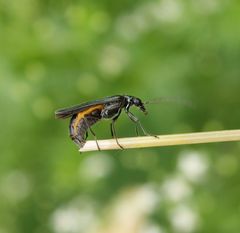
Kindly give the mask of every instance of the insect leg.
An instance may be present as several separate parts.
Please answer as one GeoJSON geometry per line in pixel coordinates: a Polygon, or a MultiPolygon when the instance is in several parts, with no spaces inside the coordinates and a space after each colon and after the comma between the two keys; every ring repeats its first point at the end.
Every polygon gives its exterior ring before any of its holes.
{"type": "Polygon", "coordinates": [[[115,122],[118,118],[121,113],[121,109],[120,107],[116,115],[114,116],[110,125],[111,134],[112,136],[116,141],[116,142],[121,149],[125,149],[119,144],[117,137],[115,127],[115,122]]]}
{"type": "Polygon", "coordinates": [[[116,140],[116,142],[121,149],[125,149],[119,144],[117,137],[115,127],[115,121],[117,121],[113,119],[111,124],[110,125],[112,137],[116,140]]]}
{"type": "Polygon", "coordinates": [[[140,135],[138,129],[138,125],[136,123],[135,127],[136,135],[139,136],[140,135]]]}
{"type": "Polygon", "coordinates": [[[157,137],[158,138],[156,135],[153,135],[147,132],[142,125],[139,119],[133,114],[129,111],[126,111],[127,114],[130,119],[140,127],[144,134],[144,135],[157,137]]]}
{"type": "Polygon", "coordinates": [[[94,137],[95,139],[98,150],[100,151],[100,149],[97,139],[96,135],[92,129],[89,125],[86,119],[84,117],[83,119],[84,121],[87,126],[94,137]]]}
{"type": "Polygon", "coordinates": [[[87,141],[88,136],[88,132],[86,131],[85,141],[86,139],[87,141]]]}

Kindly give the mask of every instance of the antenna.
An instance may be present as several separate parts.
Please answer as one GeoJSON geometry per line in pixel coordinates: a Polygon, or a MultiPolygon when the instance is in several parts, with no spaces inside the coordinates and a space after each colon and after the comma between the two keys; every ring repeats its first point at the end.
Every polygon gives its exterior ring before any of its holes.
{"type": "Polygon", "coordinates": [[[145,104],[159,104],[164,102],[171,103],[176,103],[193,109],[194,107],[191,101],[186,100],[178,97],[158,97],[160,98],[156,98],[143,102],[145,104]]]}

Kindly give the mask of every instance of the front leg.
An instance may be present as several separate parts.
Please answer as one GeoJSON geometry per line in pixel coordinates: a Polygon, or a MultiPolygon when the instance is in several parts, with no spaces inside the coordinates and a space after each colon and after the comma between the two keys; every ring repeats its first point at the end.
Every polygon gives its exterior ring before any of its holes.
{"type": "Polygon", "coordinates": [[[158,139],[158,136],[154,135],[151,134],[146,131],[142,125],[140,121],[134,114],[129,111],[126,111],[127,114],[130,119],[140,127],[144,134],[144,135],[157,137],[158,139]]]}

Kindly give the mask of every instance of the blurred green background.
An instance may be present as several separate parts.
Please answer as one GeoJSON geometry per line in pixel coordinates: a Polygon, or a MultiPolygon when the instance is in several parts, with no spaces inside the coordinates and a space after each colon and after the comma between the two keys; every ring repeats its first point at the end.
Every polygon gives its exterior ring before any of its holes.
{"type": "MultiPolygon", "coordinates": [[[[240,171],[239,164],[240,144],[236,142],[107,152],[99,152],[79,154],[77,148],[68,136],[68,121],[54,120],[54,113],[56,109],[115,94],[128,94],[137,96],[145,100],[161,97],[171,97],[191,101],[194,109],[175,103],[163,103],[156,105],[147,106],[149,113],[146,117],[137,110],[133,110],[148,131],[157,134],[166,134],[239,128],[240,110],[239,106],[240,74],[240,3],[236,0],[204,0],[114,1],[104,0],[100,1],[0,0],[0,97],[1,115],[0,146],[1,150],[0,163],[0,233],[129,233],[215,232],[222,233],[240,233],[240,171]]],[[[116,126],[119,137],[135,135],[134,126],[123,113],[116,126]]],[[[93,126],[98,138],[110,138],[109,122],[104,121],[93,126]]]]}

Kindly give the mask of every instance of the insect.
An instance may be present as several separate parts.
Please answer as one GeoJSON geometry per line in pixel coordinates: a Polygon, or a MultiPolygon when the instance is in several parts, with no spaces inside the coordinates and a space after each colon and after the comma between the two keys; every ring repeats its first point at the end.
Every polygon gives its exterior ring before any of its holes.
{"type": "Polygon", "coordinates": [[[113,95],[115,96],[106,97],[104,98],[83,103],[79,105],[67,108],[57,110],[55,113],[56,118],[64,119],[71,117],[69,128],[71,138],[81,149],[86,142],[88,135],[88,130],[92,133],[95,138],[98,149],[100,150],[97,140],[96,136],[91,127],[96,123],[102,119],[107,119],[111,120],[110,128],[112,137],[115,138],[116,142],[120,148],[124,149],[119,143],[116,135],[115,124],[123,109],[127,115],[136,125],[136,131],[139,135],[138,128],[139,126],[145,135],[151,135],[146,132],[138,118],[129,110],[131,106],[135,106],[139,108],[144,114],[148,114],[144,105],[141,99],[133,96],[127,95],[113,95]]]}

